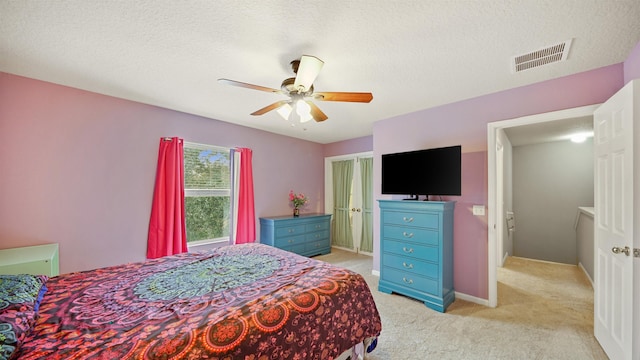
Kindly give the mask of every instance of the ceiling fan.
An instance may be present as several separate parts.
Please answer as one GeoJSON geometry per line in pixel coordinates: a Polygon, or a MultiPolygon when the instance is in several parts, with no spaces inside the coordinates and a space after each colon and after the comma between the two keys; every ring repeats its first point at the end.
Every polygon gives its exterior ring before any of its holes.
{"type": "Polygon", "coordinates": [[[262,115],[270,111],[275,110],[287,120],[305,122],[313,119],[317,122],[322,122],[328,118],[311,99],[322,101],[355,102],[369,103],[373,98],[372,93],[354,92],[314,92],[313,84],[322,67],[324,62],[316,57],[303,54],[299,60],[294,60],[290,63],[296,76],[284,80],[281,85],[281,89],[275,89],[222,78],[218,79],[220,83],[262,91],[286,95],[291,99],[278,101],[254,112],[250,115],[262,115]]]}

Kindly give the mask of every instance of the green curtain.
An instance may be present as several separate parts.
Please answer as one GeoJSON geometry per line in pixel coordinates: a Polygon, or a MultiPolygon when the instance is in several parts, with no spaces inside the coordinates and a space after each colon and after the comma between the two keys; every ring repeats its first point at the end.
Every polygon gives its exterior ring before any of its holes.
{"type": "Polygon", "coordinates": [[[349,248],[353,248],[353,239],[350,222],[350,198],[353,174],[353,160],[346,160],[342,161],[336,161],[332,163],[333,177],[333,208],[332,244],[338,246],[349,248]]]}
{"type": "Polygon", "coordinates": [[[361,184],[362,194],[362,235],[360,243],[360,250],[373,253],[373,172],[373,158],[360,158],[360,170],[362,185],[361,184]]]}

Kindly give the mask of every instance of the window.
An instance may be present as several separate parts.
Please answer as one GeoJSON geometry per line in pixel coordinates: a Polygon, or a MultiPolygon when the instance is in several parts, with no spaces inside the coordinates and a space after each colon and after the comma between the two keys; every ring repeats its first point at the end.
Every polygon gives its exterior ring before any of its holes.
{"type": "Polygon", "coordinates": [[[191,244],[209,242],[228,239],[230,234],[231,181],[230,172],[230,150],[227,148],[184,142],[185,209],[187,242],[191,244]]]}

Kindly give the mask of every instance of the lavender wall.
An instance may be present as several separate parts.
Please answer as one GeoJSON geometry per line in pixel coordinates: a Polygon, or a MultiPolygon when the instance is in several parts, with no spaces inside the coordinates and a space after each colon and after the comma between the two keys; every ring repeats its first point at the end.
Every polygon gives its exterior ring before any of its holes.
{"type": "Polygon", "coordinates": [[[624,64],[624,82],[625,84],[634,79],[640,79],[640,41],[631,52],[628,57],[624,64]]]}
{"type": "MultiPolygon", "coordinates": [[[[447,198],[457,201],[454,224],[454,284],[456,291],[483,299],[488,299],[488,270],[487,266],[488,228],[486,216],[480,217],[471,215],[471,205],[487,205],[487,123],[502,120],[603,102],[623,86],[623,64],[618,64],[582,73],[488,95],[400,116],[375,123],[373,128],[374,152],[374,173],[380,173],[380,154],[462,144],[463,196],[447,198]]],[[[376,206],[374,210],[374,268],[379,270],[379,210],[376,206]]],[[[378,199],[389,198],[380,194],[380,177],[374,177],[374,197],[378,199]]]]}
{"type": "Polygon", "coordinates": [[[324,210],[323,170],[324,158],[322,145],[227,123],[12,75],[0,72],[0,225],[0,248],[52,243],[60,243],[60,264],[62,273],[144,260],[146,252],[146,242],[159,139],[164,136],[179,136],[187,141],[230,147],[241,146],[253,149],[256,216],[288,214],[290,210],[287,196],[290,189],[307,194],[311,200],[307,210],[320,212],[324,210]],[[304,172],[294,164],[305,164],[304,172]]]}
{"type": "Polygon", "coordinates": [[[352,154],[373,151],[373,136],[368,136],[327,144],[325,144],[324,149],[324,156],[328,157],[348,154],[352,154]]]}

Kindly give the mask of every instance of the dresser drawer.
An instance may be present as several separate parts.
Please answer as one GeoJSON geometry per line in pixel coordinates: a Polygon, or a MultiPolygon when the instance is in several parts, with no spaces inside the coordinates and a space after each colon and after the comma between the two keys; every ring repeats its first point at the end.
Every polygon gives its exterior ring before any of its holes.
{"type": "Polygon", "coordinates": [[[439,249],[436,247],[421,245],[413,243],[402,242],[385,239],[383,239],[383,244],[382,249],[384,253],[389,253],[428,261],[438,263],[439,253],[439,249]]]}
{"type": "Polygon", "coordinates": [[[302,234],[301,235],[293,236],[288,236],[280,237],[275,239],[274,244],[276,247],[281,248],[292,246],[298,244],[304,244],[306,235],[302,234]]]}
{"type": "Polygon", "coordinates": [[[331,247],[328,239],[324,240],[316,241],[312,242],[308,242],[305,247],[305,251],[309,253],[313,253],[317,250],[325,250],[331,247]]]}
{"type": "Polygon", "coordinates": [[[326,222],[318,222],[310,224],[306,224],[305,232],[312,232],[322,230],[328,230],[330,225],[329,222],[324,221],[326,222]]]}
{"type": "Polygon", "coordinates": [[[298,243],[300,244],[294,244],[296,245],[277,247],[279,248],[286,251],[292,252],[297,254],[301,254],[305,252],[306,250],[306,244],[302,243],[298,243]]]}
{"type": "Polygon", "coordinates": [[[290,236],[291,235],[301,234],[305,233],[305,226],[306,225],[303,224],[299,225],[293,225],[282,227],[277,227],[275,231],[276,237],[290,236]]]}
{"type": "Polygon", "coordinates": [[[440,235],[438,231],[420,228],[393,226],[395,225],[384,225],[383,230],[383,237],[405,241],[417,242],[417,243],[433,245],[438,245],[440,235]]]}
{"type": "Polygon", "coordinates": [[[428,277],[435,280],[439,279],[439,265],[435,263],[431,263],[418,260],[414,258],[389,254],[385,254],[382,258],[382,266],[391,267],[396,269],[405,271],[409,273],[428,277]]]}
{"type": "Polygon", "coordinates": [[[440,220],[438,213],[426,213],[410,212],[392,211],[388,211],[384,213],[384,224],[391,224],[413,226],[430,228],[434,229],[438,229],[440,220]]]}
{"type": "Polygon", "coordinates": [[[306,234],[306,238],[305,236],[306,241],[311,242],[326,239],[330,238],[329,237],[329,232],[330,231],[327,230],[323,231],[319,231],[312,233],[310,233],[306,234]]]}
{"type": "Polygon", "coordinates": [[[382,279],[413,290],[433,294],[438,294],[438,281],[407,272],[391,268],[385,267],[381,273],[382,279]]]}

